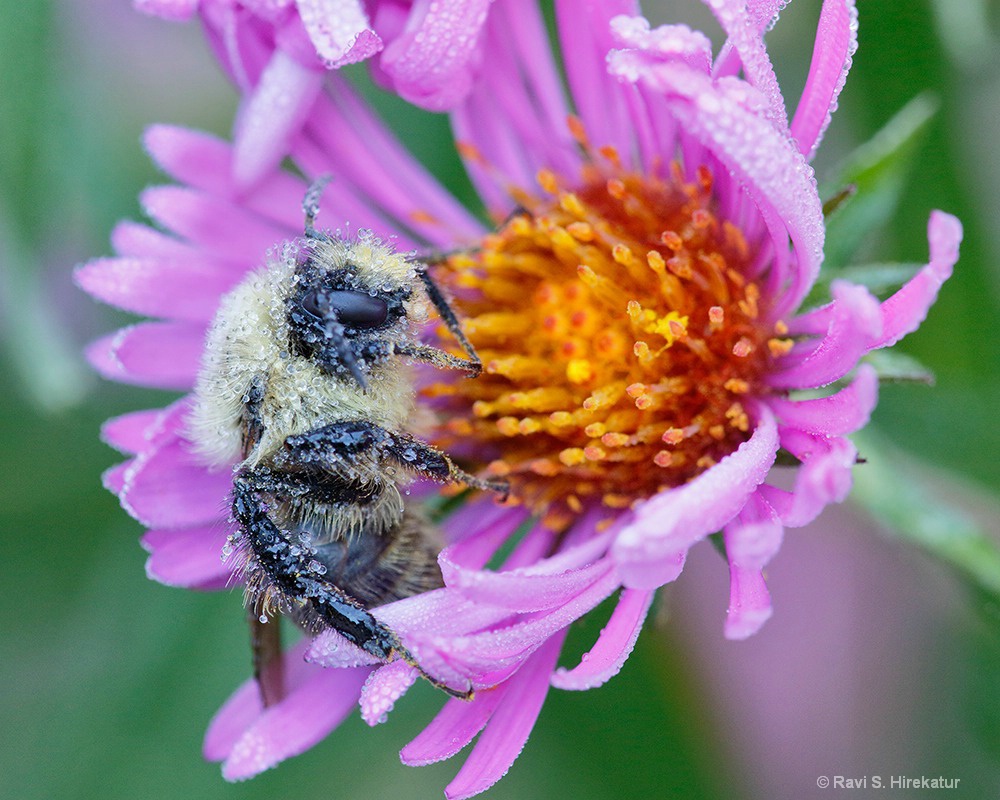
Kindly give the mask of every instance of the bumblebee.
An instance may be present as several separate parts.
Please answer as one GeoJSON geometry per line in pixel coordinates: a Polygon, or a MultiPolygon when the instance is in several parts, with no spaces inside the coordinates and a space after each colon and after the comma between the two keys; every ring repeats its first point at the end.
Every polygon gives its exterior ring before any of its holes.
{"type": "Polygon", "coordinates": [[[467,474],[446,455],[410,432],[416,410],[409,361],[460,370],[475,377],[482,364],[424,263],[410,261],[371,234],[363,232],[351,241],[313,227],[326,179],[312,185],[304,198],[305,231],[224,298],[207,337],[190,419],[190,437],[208,465],[236,463],[232,494],[233,545],[243,553],[254,668],[265,706],[284,696],[278,616],[284,614],[312,634],[331,628],[380,661],[403,658],[437,686],[456,696],[471,698],[471,689],[444,686],[426,674],[395,633],[371,614],[370,608],[442,586],[437,557],[442,545],[436,528],[415,505],[403,503],[404,487],[416,476],[505,494],[507,485],[467,474]],[[418,334],[433,306],[466,355],[462,358],[422,343],[418,334]]]}

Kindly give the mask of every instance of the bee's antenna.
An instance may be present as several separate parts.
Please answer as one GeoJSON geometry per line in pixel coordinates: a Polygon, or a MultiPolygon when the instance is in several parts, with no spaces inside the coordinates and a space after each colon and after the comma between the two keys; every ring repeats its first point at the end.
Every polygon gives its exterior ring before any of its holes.
{"type": "Polygon", "coordinates": [[[328,340],[332,342],[342,363],[350,370],[352,376],[363,391],[368,388],[366,377],[344,335],[344,327],[333,314],[332,318],[328,317],[324,332],[328,340]]]}
{"type": "Polygon", "coordinates": [[[304,197],[302,206],[305,217],[304,233],[307,238],[324,238],[314,227],[314,221],[319,212],[319,202],[323,192],[332,179],[332,174],[324,174],[317,177],[310,185],[304,197]]]}

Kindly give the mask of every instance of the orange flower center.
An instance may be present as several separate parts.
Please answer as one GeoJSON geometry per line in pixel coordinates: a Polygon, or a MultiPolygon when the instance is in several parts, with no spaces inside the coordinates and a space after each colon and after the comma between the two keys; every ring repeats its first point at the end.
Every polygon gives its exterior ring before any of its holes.
{"type": "Polygon", "coordinates": [[[468,450],[470,440],[489,473],[509,478],[513,496],[557,525],[595,499],[615,509],[686,482],[737,448],[749,436],[751,424],[744,400],[763,391],[762,380],[772,357],[790,347],[783,324],[765,324],[760,289],[747,275],[754,255],[740,231],[715,213],[711,173],[701,168],[696,182],[685,182],[674,165],[669,180],[622,171],[613,151],[604,150],[609,167],[586,166],[581,183],[571,191],[552,173],[539,174],[540,196],[516,196],[525,211],[511,219],[473,251],[450,257],[435,273],[453,296],[455,308],[486,369],[479,379],[435,383],[422,391],[446,409],[438,442],[447,449],[468,450]]]}

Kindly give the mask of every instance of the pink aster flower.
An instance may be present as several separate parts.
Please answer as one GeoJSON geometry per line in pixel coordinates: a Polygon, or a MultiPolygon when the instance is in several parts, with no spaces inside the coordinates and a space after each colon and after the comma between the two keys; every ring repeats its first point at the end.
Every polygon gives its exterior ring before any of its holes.
{"type": "MultiPolygon", "coordinates": [[[[421,372],[421,397],[441,413],[435,441],[470,468],[509,479],[515,505],[475,497],[443,521],[448,544],[439,558],[444,587],[374,609],[436,682],[476,690],[473,701],[452,698],[401,754],[404,764],[420,765],[452,757],[479,737],[445,794],[470,797],[500,779],[520,753],[551,686],[575,691],[600,685],[622,670],[657,588],[678,578],[690,547],[721,531],[732,587],[724,634],[734,640],[754,634],[772,613],[764,573],[787,528],[803,526],[848,494],[856,452],[847,435],[865,425],[877,398],[877,375],[860,359],[918,328],[957,259],[962,226],[943,211],[929,217],[929,262],[909,283],[881,304],[863,287],[836,280],[826,306],[802,308],[821,266],[825,223],[809,160],[829,122],[856,46],[853,0],[824,0],[807,84],[790,121],[762,38],[781,2],[709,2],[728,39],[716,56],[704,35],[678,24],[653,29],[626,0],[556,3],[557,26],[571,98],[564,98],[541,16],[533,5],[498,0],[481,34],[485,70],[452,115],[458,145],[480,196],[502,226],[490,233],[426,174],[337,76],[331,76],[305,112],[287,152],[306,175],[334,174],[321,219],[394,237],[398,248],[460,249],[436,270],[487,368],[475,381],[421,372]],[[557,667],[567,625],[617,594],[615,609],[590,651],[569,666],[557,667]],[[499,565],[498,551],[516,533],[516,543],[499,565]]],[[[272,245],[300,234],[304,181],[270,166],[250,190],[235,176],[239,148],[191,131],[156,126],[145,139],[154,160],[181,185],[146,190],[145,210],[170,233],[125,222],[112,235],[118,256],[85,264],[77,279],[91,294],[128,310],[158,318],[118,331],[88,349],[94,367],[117,381],[188,391],[195,381],[206,331],[222,296],[258,264],[272,245]]],[[[130,457],[106,476],[107,485],[146,528],[149,576],[171,585],[214,589],[233,581],[238,564],[220,559],[231,529],[225,513],[232,475],[199,462],[186,427],[187,397],[164,410],[138,412],[108,422],[104,437],[130,457]]],[[[380,723],[418,675],[408,662],[378,662],[335,631],[326,631],[286,653],[287,696],[266,709],[252,680],[228,700],[209,727],[204,750],[230,780],[249,777],[309,747],[337,726],[358,700],[368,723],[380,723]]]]}
{"type": "Polygon", "coordinates": [[[197,14],[204,24],[207,37],[224,68],[245,97],[235,128],[234,178],[241,187],[252,185],[278,164],[309,115],[328,70],[372,58],[375,79],[413,103],[434,111],[451,109],[466,97],[481,57],[481,32],[492,0],[239,0],[134,0],[138,9],[167,19],[186,20],[197,14]]]}

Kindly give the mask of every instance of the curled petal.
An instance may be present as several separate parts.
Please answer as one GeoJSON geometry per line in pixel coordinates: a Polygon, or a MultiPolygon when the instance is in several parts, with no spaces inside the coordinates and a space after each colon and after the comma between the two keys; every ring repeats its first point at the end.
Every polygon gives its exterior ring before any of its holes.
{"type": "Polygon", "coordinates": [[[610,552],[618,562],[624,585],[629,587],[651,589],[675,579],[680,573],[686,552],[695,542],[720,529],[738,514],[768,473],[778,448],[778,432],[773,416],[762,408],[754,434],[734,452],[684,486],[665,491],[647,501],[636,510],[634,519],[624,525],[610,552]]]}
{"type": "Polygon", "coordinates": [[[318,55],[331,69],[367,59],[382,49],[382,41],[372,28],[361,0],[297,0],[296,4],[301,20],[318,55]]]}
{"type": "Polygon", "coordinates": [[[645,52],[646,56],[655,56],[664,61],[676,60],[700,72],[709,73],[711,68],[712,48],[710,40],[703,34],[684,25],[662,25],[652,30],[646,18],[621,15],[611,19],[611,30],[617,45],[624,49],[637,49],[645,52]]]}
{"type": "Polygon", "coordinates": [[[569,670],[562,668],[556,670],[551,679],[552,686],[566,690],[586,690],[602,685],[617,674],[632,651],[655,593],[649,590],[624,589],[621,593],[617,606],[594,646],[582,658],[580,664],[569,670]]]}
{"type": "Polygon", "coordinates": [[[837,106],[837,99],[845,83],[857,45],[857,11],[853,0],[824,0],[820,16],[811,65],[804,90],[791,125],[791,133],[803,155],[809,160],[814,154],[837,106]]]}
{"type": "Polygon", "coordinates": [[[866,425],[877,401],[878,391],[878,376],[873,367],[863,364],[858,369],[854,380],[849,386],[830,396],[805,400],[793,400],[781,398],[770,398],[768,404],[783,425],[810,433],[832,436],[837,436],[853,433],[866,425]]]}
{"type": "Polygon", "coordinates": [[[612,565],[606,564],[604,575],[561,607],[542,613],[523,616],[521,620],[479,629],[466,635],[435,635],[433,622],[424,628],[410,630],[404,640],[417,660],[426,671],[449,685],[458,687],[471,680],[476,689],[493,686],[510,677],[541,645],[560,632],[569,624],[591,610],[618,588],[620,580],[612,565]]]}
{"type": "Polygon", "coordinates": [[[331,628],[323,631],[313,639],[306,652],[304,657],[306,661],[317,664],[326,668],[345,668],[379,664],[380,660],[352,642],[337,631],[331,628]]]}
{"type": "Polygon", "coordinates": [[[406,31],[387,46],[380,60],[380,65],[400,95],[412,103],[433,111],[442,111],[454,107],[464,99],[472,85],[472,71],[481,32],[492,0],[418,0],[411,12],[411,21],[406,31]]]}
{"type": "Polygon", "coordinates": [[[746,79],[765,96],[767,101],[765,116],[780,134],[786,133],[788,126],[784,102],[771,62],[765,47],[760,22],[750,11],[745,0],[706,0],[728,37],[727,43],[738,54],[746,79]]]}
{"type": "Polygon", "coordinates": [[[753,635],[770,618],[772,611],[770,597],[762,570],[780,547],[783,534],[783,526],[775,510],[758,491],[750,500],[739,516],[725,528],[724,537],[730,572],[730,601],[724,631],[726,639],[741,640],[753,635]]]}
{"type": "Polygon", "coordinates": [[[955,217],[942,211],[933,211],[928,224],[928,237],[930,245],[930,259],[928,265],[881,305],[882,325],[881,337],[870,344],[870,349],[892,346],[907,334],[916,330],[926,317],[929,308],[935,301],[942,285],[951,275],[958,258],[959,248],[963,234],[961,222],[955,217]]]}
{"type": "Polygon", "coordinates": [[[661,62],[656,55],[635,51],[613,51],[608,58],[609,71],[622,79],[638,83],[665,96],[667,107],[679,119],[686,131],[714,154],[740,181],[767,221],[777,252],[787,252],[787,237],[791,238],[797,261],[795,269],[787,275],[789,282],[775,312],[779,317],[798,305],[818,276],[824,237],[823,215],[813,172],[789,139],[765,120],[750,105],[750,96],[739,82],[714,83],[708,76],[675,62],[661,62]]]}
{"type": "Polygon", "coordinates": [[[731,640],[743,640],[755,634],[772,615],[772,608],[770,596],[763,574],[760,569],[746,568],[730,563],[730,600],[724,630],[724,637],[731,640]]]}
{"type": "Polygon", "coordinates": [[[583,568],[554,574],[531,572],[530,568],[499,572],[466,570],[445,559],[441,559],[442,572],[446,585],[472,600],[506,608],[523,613],[527,612],[548,610],[567,602],[603,575],[607,569],[607,565],[599,562],[583,568]]]}
{"type": "Polygon", "coordinates": [[[852,486],[852,469],[856,461],[857,450],[847,438],[818,436],[804,433],[800,431],[781,429],[781,445],[803,462],[797,473],[795,486],[788,505],[780,510],[782,523],[790,527],[800,527],[814,520],[827,504],[843,502],[852,486]]]}
{"type": "Polygon", "coordinates": [[[798,389],[824,386],[838,379],[853,369],[862,355],[870,349],[870,344],[882,334],[882,316],[878,302],[866,288],[841,281],[834,281],[831,287],[834,298],[832,313],[826,333],[817,343],[806,343],[794,349],[780,361],[780,367],[768,376],[769,384],[779,388],[798,389]]]}

